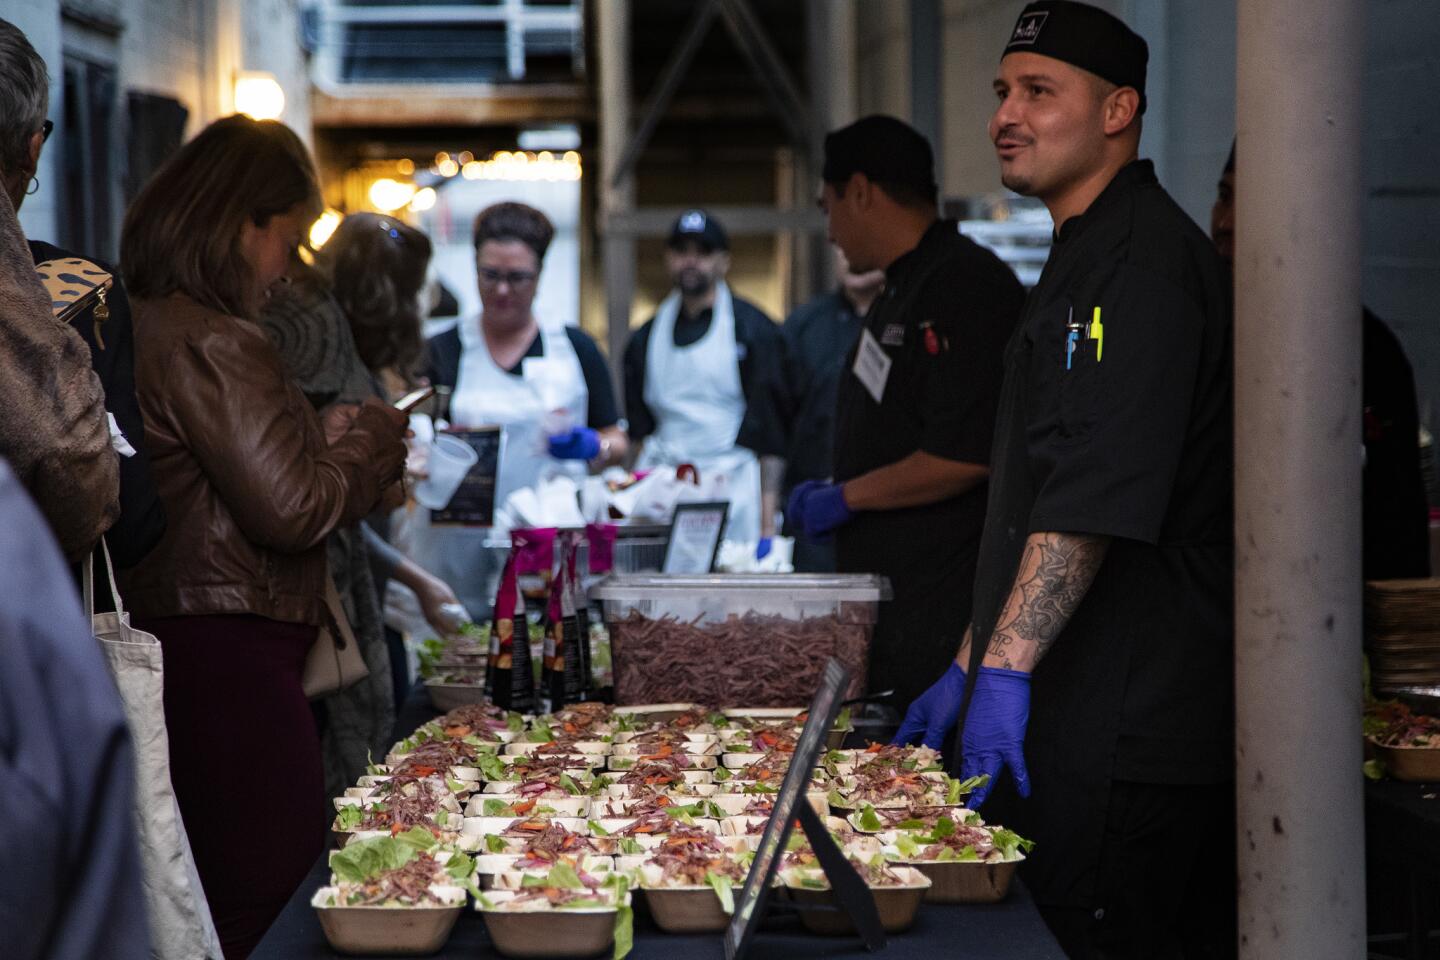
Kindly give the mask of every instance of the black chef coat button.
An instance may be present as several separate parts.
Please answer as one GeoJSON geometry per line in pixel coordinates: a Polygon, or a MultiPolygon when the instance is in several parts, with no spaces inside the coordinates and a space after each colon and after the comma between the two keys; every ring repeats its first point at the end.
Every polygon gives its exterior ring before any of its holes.
{"type": "Polygon", "coordinates": [[[1097,921],[1101,921],[1104,919],[1105,911],[1103,908],[1097,908],[1094,913],[1094,919],[1097,921]]]}

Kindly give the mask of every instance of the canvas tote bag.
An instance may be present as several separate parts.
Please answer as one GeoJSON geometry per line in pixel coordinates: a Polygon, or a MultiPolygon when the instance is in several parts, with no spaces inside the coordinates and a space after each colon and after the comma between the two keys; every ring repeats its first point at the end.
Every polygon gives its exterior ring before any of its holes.
{"type": "Polygon", "coordinates": [[[151,956],[157,960],[223,960],[222,951],[171,785],[167,729],[163,709],[163,676],[161,647],[155,636],[131,627],[117,588],[107,546],[102,537],[101,546],[116,612],[95,614],[92,559],[85,559],[82,585],[85,609],[92,619],[92,630],[104,653],[120,695],[134,747],[136,825],[142,860],[144,889],[151,939],[151,956]]]}

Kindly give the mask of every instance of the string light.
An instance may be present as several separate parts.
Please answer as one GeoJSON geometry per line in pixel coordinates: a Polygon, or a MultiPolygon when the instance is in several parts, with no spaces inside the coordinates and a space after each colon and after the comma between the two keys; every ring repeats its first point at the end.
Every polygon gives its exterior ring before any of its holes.
{"type": "Polygon", "coordinates": [[[236,112],[246,115],[255,120],[278,120],[283,114],[286,101],[283,88],[272,73],[261,71],[241,71],[236,76],[234,83],[234,103],[236,112]]]}
{"type": "Polygon", "coordinates": [[[390,178],[381,178],[372,183],[368,192],[369,200],[375,208],[383,212],[392,212],[406,206],[416,196],[417,188],[413,183],[400,182],[390,178]]]}
{"type": "Polygon", "coordinates": [[[543,151],[538,154],[521,151],[497,151],[487,160],[474,161],[464,166],[463,173],[467,179],[499,181],[543,181],[550,182],[579,181],[582,175],[580,156],[576,151],[568,151],[558,158],[549,151],[543,151]]]}
{"type": "Polygon", "coordinates": [[[316,250],[320,249],[334,233],[343,218],[342,214],[338,211],[333,209],[326,209],[313,223],[308,232],[309,246],[316,250]]]}
{"type": "Polygon", "coordinates": [[[429,210],[435,206],[437,199],[436,191],[431,187],[423,187],[417,191],[408,206],[412,212],[423,212],[429,210]]]}

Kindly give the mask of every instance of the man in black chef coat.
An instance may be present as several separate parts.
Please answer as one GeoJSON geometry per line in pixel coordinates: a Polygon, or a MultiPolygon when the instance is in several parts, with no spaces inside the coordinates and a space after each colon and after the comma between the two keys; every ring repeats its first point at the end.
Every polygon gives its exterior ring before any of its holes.
{"type": "MultiPolygon", "coordinates": [[[[847,371],[845,362],[857,339],[864,320],[886,281],[883,269],[854,272],[839,247],[833,247],[838,287],[796,308],[781,329],[786,343],[787,381],[792,397],[793,418],[790,426],[784,492],[786,498],[805,480],[829,480],[834,474],[834,423],[839,383],[847,371]]],[[[800,538],[795,541],[793,559],[796,572],[833,572],[835,568],[833,540],[817,542],[800,538]]],[[[795,536],[795,524],[787,522],[786,535],[795,536]]]]}
{"type": "Polygon", "coordinates": [[[1151,162],[1137,159],[1148,53],[1145,42],[1116,18],[1089,5],[1049,0],[1026,6],[1003,53],[994,84],[999,101],[989,127],[1006,187],[1044,201],[1057,227],[1051,254],[1007,351],[971,632],[949,673],[914,704],[900,735],[940,743],[958,715],[967,677],[973,690],[960,735],[963,775],[988,774],[992,781],[971,797],[975,807],[996,791],[984,814],[1036,841],[1022,873],[1048,923],[1071,957],[1163,958],[1234,955],[1232,405],[1230,290],[1223,266],[1208,238],[1159,186],[1151,162]]]}
{"type": "Polygon", "coordinates": [[[841,248],[854,271],[885,270],[885,290],[867,315],[838,387],[833,480],[800,483],[789,499],[787,519],[809,539],[834,535],[838,570],[879,573],[889,579],[895,598],[883,607],[872,640],[867,686],[874,692],[894,687],[900,709],[946,671],[970,615],[970,593],[985,506],[985,491],[1004,346],[1023,303],[1023,287],[1000,258],[960,234],[956,222],[939,219],[931,149],[922,135],[896,118],[872,115],[826,137],[821,204],[828,216],[830,239],[841,248]]]}
{"type": "MultiPolygon", "coordinates": [[[[1428,503],[1419,458],[1419,423],[1413,373],[1400,342],[1386,324],[1367,308],[1362,308],[1362,388],[1364,461],[1362,477],[1362,569],[1365,580],[1429,577],[1430,572],[1428,503]]],[[[1235,151],[1233,146],[1220,180],[1211,218],[1211,236],[1223,261],[1233,266],[1235,211],[1235,151]]]]}

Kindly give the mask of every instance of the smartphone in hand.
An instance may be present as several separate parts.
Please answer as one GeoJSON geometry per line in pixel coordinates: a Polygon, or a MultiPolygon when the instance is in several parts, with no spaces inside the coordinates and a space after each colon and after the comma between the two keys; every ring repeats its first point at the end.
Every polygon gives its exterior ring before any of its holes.
{"type": "Polygon", "coordinates": [[[434,386],[426,386],[410,392],[394,403],[396,409],[407,414],[434,395],[435,391],[434,386]]]}

